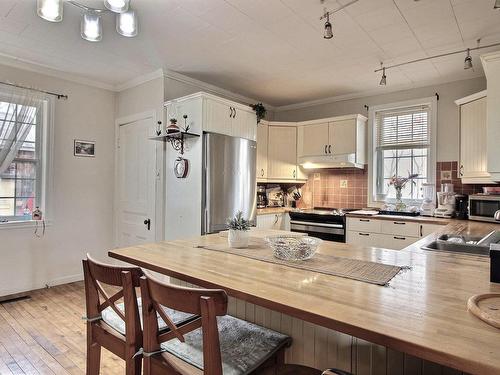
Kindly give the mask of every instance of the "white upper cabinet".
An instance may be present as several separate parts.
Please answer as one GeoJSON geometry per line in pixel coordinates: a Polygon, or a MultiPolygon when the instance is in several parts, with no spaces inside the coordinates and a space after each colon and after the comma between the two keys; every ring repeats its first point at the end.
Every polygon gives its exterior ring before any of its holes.
{"type": "Polygon", "coordinates": [[[460,169],[459,173],[463,183],[492,183],[491,175],[488,172],[487,122],[487,102],[486,91],[455,101],[459,105],[460,121],[460,169]]]}
{"type": "Polygon", "coordinates": [[[294,126],[270,126],[268,132],[268,180],[293,180],[297,179],[297,128],[294,126]]]}
{"type": "Polygon", "coordinates": [[[322,123],[305,126],[300,126],[298,129],[298,150],[299,156],[319,156],[328,154],[329,136],[329,127],[327,121],[326,123],[322,123]]]}
{"type": "Polygon", "coordinates": [[[268,131],[269,127],[268,124],[261,121],[257,126],[257,160],[256,162],[257,166],[256,170],[257,174],[257,179],[266,179],[268,176],[268,131]]]}
{"type": "MultiPolygon", "coordinates": [[[[165,103],[168,118],[177,118],[179,126],[184,124],[182,107],[191,107],[196,104],[198,110],[202,117],[198,122],[203,125],[196,132],[200,133],[203,131],[211,132],[249,139],[255,141],[257,134],[257,121],[255,112],[248,106],[221,98],[207,93],[200,92],[195,94],[173,100],[165,103]]],[[[190,131],[195,131],[192,127],[190,131]]]]}
{"type": "Polygon", "coordinates": [[[367,118],[361,115],[350,115],[317,120],[298,123],[298,161],[300,165],[305,165],[310,164],[317,168],[352,167],[362,168],[366,161],[366,128],[367,118]]]}

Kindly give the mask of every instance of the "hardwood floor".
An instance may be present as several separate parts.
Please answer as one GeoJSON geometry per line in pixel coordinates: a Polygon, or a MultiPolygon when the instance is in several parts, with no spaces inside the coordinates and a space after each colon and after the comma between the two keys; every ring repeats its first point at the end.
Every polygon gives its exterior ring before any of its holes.
{"type": "MultiPolygon", "coordinates": [[[[83,281],[31,292],[31,298],[0,304],[0,374],[85,374],[86,340],[86,326],[82,318],[85,314],[83,281]]],[[[101,363],[101,375],[124,374],[124,362],[103,348],[101,363]]]]}

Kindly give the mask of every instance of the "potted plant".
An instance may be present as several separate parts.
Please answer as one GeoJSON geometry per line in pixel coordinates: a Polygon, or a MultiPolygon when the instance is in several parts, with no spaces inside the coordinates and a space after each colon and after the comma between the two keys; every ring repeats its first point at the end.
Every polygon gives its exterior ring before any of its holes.
{"type": "Polygon", "coordinates": [[[261,123],[260,122],[265,116],[267,111],[263,104],[261,103],[256,103],[258,104],[254,104],[250,105],[252,109],[256,112],[257,119],[257,123],[261,123]]]}
{"type": "Polygon", "coordinates": [[[231,218],[227,220],[227,225],[229,232],[228,238],[229,246],[235,248],[244,248],[248,247],[250,224],[249,220],[243,218],[243,213],[240,211],[238,211],[235,217],[231,218]]]}

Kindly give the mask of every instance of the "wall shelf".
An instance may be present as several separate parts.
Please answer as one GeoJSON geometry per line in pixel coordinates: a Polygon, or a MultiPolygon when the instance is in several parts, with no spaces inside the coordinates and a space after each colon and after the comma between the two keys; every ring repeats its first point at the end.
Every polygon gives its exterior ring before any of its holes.
{"type": "Polygon", "coordinates": [[[184,153],[184,145],[185,139],[198,137],[201,135],[197,134],[188,132],[178,132],[180,133],[169,134],[165,134],[157,136],[151,137],[148,139],[160,141],[164,141],[170,143],[174,149],[174,150],[179,151],[182,156],[184,153]]]}

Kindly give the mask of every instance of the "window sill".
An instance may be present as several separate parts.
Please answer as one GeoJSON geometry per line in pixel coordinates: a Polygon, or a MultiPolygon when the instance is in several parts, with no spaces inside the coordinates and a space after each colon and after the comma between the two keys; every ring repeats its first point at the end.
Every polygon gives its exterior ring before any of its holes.
{"type": "MultiPolygon", "coordinates": [[[[40,221],[30,220],[24,220],[22,221],[16,221],[0,222],[0,230],[5,229],[17,229],[34,228],[38,225],[39,228],[43,227],[43,225],[40,221]]],[[[51,221],[45,221],[45,225],[46,227],[51,225],[51,221]]]]}

